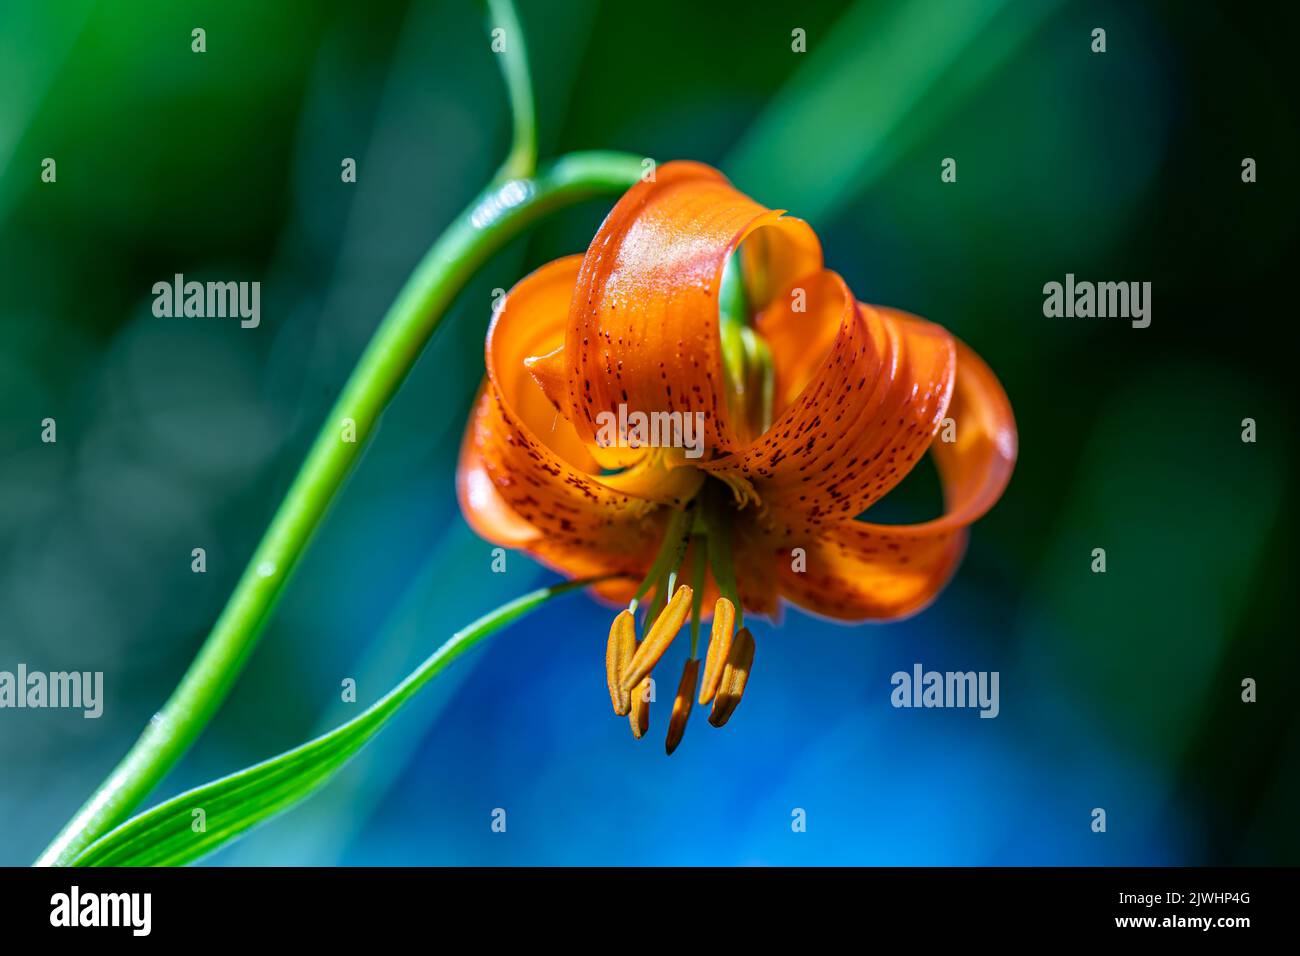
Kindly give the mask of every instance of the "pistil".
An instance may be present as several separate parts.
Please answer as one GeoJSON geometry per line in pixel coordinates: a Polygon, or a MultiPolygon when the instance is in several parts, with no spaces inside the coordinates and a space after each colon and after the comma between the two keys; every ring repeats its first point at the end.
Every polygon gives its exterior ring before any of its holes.
{"type": "Polygon", "coordinates": [[[775,372],[770,347],[754,325],[754,314],[746,292],[740,252],[731,255],[724,270],[719,296],[719,332],[728,407],[731,420],[741,435],[742,441],[748,443],[771,427],[775,390],[775,372]]]}

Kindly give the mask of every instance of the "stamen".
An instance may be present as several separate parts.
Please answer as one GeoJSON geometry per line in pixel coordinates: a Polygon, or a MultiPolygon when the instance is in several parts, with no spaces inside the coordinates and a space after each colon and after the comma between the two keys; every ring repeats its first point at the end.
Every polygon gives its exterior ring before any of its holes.
{"type": "Polygon", "coordinates": [[[754,658],[755,646],[752,636],[747,628],[742,628],[736,635],[729,653],[714,700],[709,722],[716,727],[722,727],[728,720],[739,704],[748,680],[754,658]]]}
{"type": "Polygon", "coordinates": [[[615,618],[610,631],[606,654],[607,682],[615,714],[619,716],[628,716],[631,706],[631,695],[621,687],[619,678],[630,662],[635,652],[637,644],[634,615],[628,610],[623,610],[615,618]]]}
{"type": "Polygon", "coordinates": [[[619,686],[629,690],[646,678],[677,635],[685,621],[692,599],[692,588],[683,584],[677,590],[672,599],[657,618],[638,648],[628,668],[623,675],[619,686]]]}
{"type": "Polygon", "coordinates": [[[743,624],[743,605],[740,600],[732,561],[730,520],[726,502],[719,502],[715,496],[706,505],[705,515],[710,539],[709,556],[715,581],[723,595],[731,601],[735,609],[737,626],[743,624]]]}
{"type": "Polygon", "coordinates": [[[666,605],[669,585],[668,577],[664,576],[658,582],[652,599],[645,607],[642,612],[641,629],[643,633],[647,633],[666,605]]]}
{"type": "Polygon", "coordinates": [[[632,732],[635,739],[641,739],[649,729],[650,690],[651,678],[647,675],[631,693],[631,704],[628,716],[632,732]]]}
{"type": "Polygon", "coordinates": [[[673,704],[666,741],[666,754],[671,755],[680,743],[691,711],[699,668],[700,660],[692,658],[686,662],[673,704]]]}
{"type": "Polygon", "coordinates": [[[732,602],[725,597],[718,599],[715,605],[710,641],[705,664],[704,676],[699,695],[699,704],[706,705],[713,699],[722,678],[725,663],[728,658],[733,641],[733,631],[736,609],[732,602]]]}
{"type": "Polygon", "coordinates": [[[734,503],[738,509],[743,509],[752,503],[761,506],[762,501],[752,483],[747,479],[738,475],[719,474],[715,476],[731,490],[734,503]]]}
{"type": "Polygon", "coordinates": [[[674,511],[668,522],[662,542],[650,568],[629,605],[629,610],[635,612],[640,601],[651,587],[661,583],[664,577],[681,563],[695,515],[694,500],[684,508],[674,511]]]}

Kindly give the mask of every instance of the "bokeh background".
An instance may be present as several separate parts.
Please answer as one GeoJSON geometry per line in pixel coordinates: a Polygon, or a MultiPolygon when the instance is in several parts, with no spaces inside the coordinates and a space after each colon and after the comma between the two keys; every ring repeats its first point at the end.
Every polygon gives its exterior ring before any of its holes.
{"type": "MultiPolygon", "coordinates": [[[[673,759],[663,757],[664,697],[641,744],[609,710],[602,665],[608,612],[570,596],[506,631],[433,683],[324,793],[210,859],[213,864],[1163,864],[1300,863],[1300,725],[1296,720],[1294,298],[1297,130],[1293,6],[976,0],[790,4],[523,2],[546,153],[597,147],[715,163],[760,200],[811,220],[836,268],[863,299],[909,309],[950,326],[999,372],[1019,417],[1022,457],[1005,499],[978,525],[959,576],[930,610],[902,624],[845,628],[790,612],[780,629],[759,625],[757,666],[742,709],[722,733],[698,716],[673,759]],[[891,708],[889,675],[912,666],[1001,671],[1001,716],[891,708]],[[1065,276],[1153,282],[1153,325],[1042,317],[1042,285],[1065,276]],[[958,159],[958,183],[940,183],[942,158],[958,159]],[[1240,702],[1241,678],[1258,680],[1258,703],[1240,702]],[[1240,182],[1244,156],[1258,160],[1259,182],[1240,182]],[[1090,573],[1092,548],[1107,550],[1107,574],[1090,573]],[[1258,443],[1240,441],[1242,418],[1257,419],[1258,443]],[[1108,811],[1106,834],[1089,829],[1094,806],[1108,811]],[[1107,53],[1089,52],[1096,26],[1107,29],[1107,53]],[[790,51],[793,28],[806,29],[807,54],[790,51]],[[489,828],[496,807],[509,813],[505,835],[489,828]],[[807,833],[791,832],[793,809],[807,811],[807,833]]],[[[476,4],[56,0],[0,5],[0,654],[0,668],[104,670],[107,705],[99,721],[62,711],[0,711],[0,864],[28,864],[126,749],[198,648],[351,366],[413,263],[497,167],[509,139],[505,100],[476,4]],[[152,317],[150,286],[174,275],[262,281],[262,324],[152,317]],[[357,158],[358,183],[340,183],[341,158],[357,158]],[[44,417],[58,419],[58,444],[39,442],[44,417]],[[207,574],[190,573],[190,550],[207,548],[207,574]],[[39,182],[45,156],[57,158],[57,184],[39,182]],[[207,30],[207,54],[189,51],[193,27],[207,30]]],[[[608,201],[559,214],[496,258],[469,288],[393,405],[305,559],[233,696],[156,796],[174,793],[284,750],[356,712],[338,700],[340,679],[356,677],[362,704],[374,700],[459,625],[550,577],[521,556],[491,575],[490,549],[464,526],[453,497],[454,453],[477,379],[492,293],[548,259],[584,249],[608,201]]],[[[937,480],[926,463],[886,502],[885,519],[924,519],[938,508],[937,480]]]]}

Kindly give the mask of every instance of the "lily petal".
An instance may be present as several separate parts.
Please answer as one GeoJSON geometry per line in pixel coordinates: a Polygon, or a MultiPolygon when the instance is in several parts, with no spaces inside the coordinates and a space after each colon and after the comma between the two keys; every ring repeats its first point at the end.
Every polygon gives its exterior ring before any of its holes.
{"type": "Polygon", "coordinates": [[[792,540],[806,540],[866,510],[902,480],[920,458],[940,426],[950,400],[956,364],[956,345],[951,335],[937,325],[858,303],[838,274],[825,271],[805,279],[807,312],[798,312],[790,301],[777,300],[763,315],[758,326],[772,344],[773,355],[794,355],[778,365],[778,390],[787,396],[801,378],[807,377],[811,363],[790,340],[825,341],[829,324],[838,326],[824,359],[770,429],[741,452],[700,466],[718,476],[740,478],[751,483],[763,505],[770,529],[792,540]]]}
{"type": "MultiPolygon", "coordinates": [[[[840,620],[888,620],[908,616],[927,606],[947,582],[963,554],[967,526],[987,512],[1006,489],[1017,454],[1017,434],[1010,403],[994,374],[973,351],[958,341],[956,380],[948,413],[954,422],[955,442],[935,441],[931,446],[944,488],[946,513],[938,519],[914,525],[885,525],[849,520],[806,543],[806,569],[794,571],[787,547],[777,547],[774,557],[783,596],[810,611],[840,620]]],[[[902,325],[921,321],[902,313],[880,310],[902,325]]]]}
{"type": "Polygon", "coordinates": [[[870,526],[851,521],[827,531],[805,545],[805,569],[795,571],[788,547],[779,550],[776,557],[782,597],[814,614],[842,621],[886,621],[910,616],[926,607],[946,584],[962,556],[966,540],[965,529],[930,535],[917,535],[900,527],[870,526]]]}
{"type": "MultiPolygon", "coordinates": [[[[526,356],[544,353],[562,341],[579,257],[571,257],[548,264],[525,278],[509,294],[491,323],[486,346],[487,380],[474,407],[461,449],[457,484],[462,510],[475,532],[504,547],[522,547],[553,569],[572,577],[614,573],[640,575],[648,565],[663,531],[665,513],[652,501],[606,485],[593,472],[599,468],[572,426],[557,414],[523,363],[526,356]]],[[[598,594],[625,602],[636,582],[615,581],[598,586],[598,594]]]]}
{"type": "MultiPolygon", "coordinates": [[[[572,312],[562,354],[569,415],[583,441],[595,445],[601,412],[616,414],[620,403],[632,411],[704,413],[706,446],[726,451],[738,446],[737,434],[728,417],[718,318],[718,293],[727,259],[751,233],[766,230],[744,249],[754,280],[749,291],[759,309],[800,276],[821,268],[821,245],[806,223],[761,206],[734,189],[718,171],[695,162],[672,162],[659,167],[653,181],[637,183],[613,208],[585,254],[574,290],[572,312]]],[[[560,356],[551,354],[540,373],[555,383],[560,356]]],[[[609,467],[600,450],[592,449],[593,456],[609,467]]]]}

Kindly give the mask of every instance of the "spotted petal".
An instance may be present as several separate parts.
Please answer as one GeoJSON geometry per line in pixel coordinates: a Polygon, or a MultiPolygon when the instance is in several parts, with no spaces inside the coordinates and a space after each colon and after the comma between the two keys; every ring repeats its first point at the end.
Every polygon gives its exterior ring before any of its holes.
{"type": "MultiPolygon", "coordinates": [[[[525,358],[557,346],[563,337],[579,256],[555,261],[525,278],[509,293],[491,324],[486,345],[487,379],[474,406],[462,446],[458,471],[458,495],[467,520],[482,537],[506,547],[521,547],[559,572],[574,577],[620,572],[640,576],[649,564],[662,533],[666,510],[656,502],[610,487],[599,479],[599,467],[569,422],[557,414],[524,365],[525,358]]],[[[621,596],[630,585],[623,582],[602,586],[602,593],[621,596]]]]}
{"type": "MultiPolygon", "coordinates": [[[[931,602],[947,582],[962,557],[969,524],[983,515],[1001,496],[1009,480],[1017,453],[1017,434],[1010,404],[994,374],[974,352],[958,341],[955,384],[948,414],[951,418],[955,441],[935,441],[931,446],[944,488],[946,513],[938,519],[916,525],[884,525],[853,520],[826,530],[805,544],[806,564],[798,571],[788,542],[768,541],[784,597],[812,612],[843,620],[889,620],[911,615],[931,602]]],[[[920,321],[901,313],[879,310],[902,325],[920,321]]]]}
{"type": "MultiPolygon", "coordinates": [[[[596,446],[603,412],[616,416],[621,403],[634,412],[704,413],[706,446],[725,451],[738,446],[737,432],[729,419],[718,322],[718,295],[726,260],[746,239],[743,255],[750,299],[760,308],[779,295],[799,276],[821,267],[821,247],[807,224],[763,207],[737,191],[718,171],[697,163],[673,162],[659,168],[653,181],[639,183],[626,193],[609,214],[584,256],[574,290],[572,311],[563,349],[538,357],[532,371],[589,446],[596,446]]],[[[626,466],[628,456],[592,447],[592,452],[606,467],[626,466]]]]}

